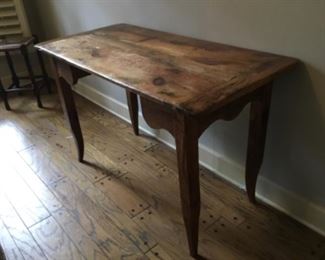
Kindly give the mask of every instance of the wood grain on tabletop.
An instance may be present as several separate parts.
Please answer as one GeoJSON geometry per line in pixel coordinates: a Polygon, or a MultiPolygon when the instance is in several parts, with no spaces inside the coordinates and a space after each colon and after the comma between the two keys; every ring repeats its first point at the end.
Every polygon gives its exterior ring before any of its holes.
{"type": "Polygon", "coordinates": [[[66,61],[81,69],[102,77],[118,84],[137,93],[169,106],[180,109],[188,113],[193,114],[215,110],[237,98],[250,92],[271,80],[280,73],[296,64],[297,60],[292,58],[206,41],[125,24],[118,24],[71,36],[38,44],[37,48],[66,61]]]}

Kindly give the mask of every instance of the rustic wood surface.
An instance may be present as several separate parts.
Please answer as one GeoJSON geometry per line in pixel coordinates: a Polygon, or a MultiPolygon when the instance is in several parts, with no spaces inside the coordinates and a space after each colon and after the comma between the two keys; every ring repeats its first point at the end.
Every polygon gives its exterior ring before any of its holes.
{"type": "Polygon", "coordinates": [[[148,97],[166,105],[186,111],[187,113],[196,114],[217,109],[239,97],[246,94],[270,81],[278,74],[296,64],[297,60],[282,56],[215,43],[153,30],[126,24],[119,24],[80,34],[46,42],[36,45],[39,49],[66,61],[81,69],[109,80],[118,84],[142,96],[148,97]]]}
{"type": "MultiPolygon", "coordinates": [[[[201,204],[200,197],[200,185],[198,155],[198,140],[203,131],[217,119],[231,120],[237,116],[246,104],[251,103],[250,129],[246,173],[246,188],[250,201],[255,202],[255,189],[258,173],[262,163],[273,79],[280,73],[296,65],[297,60],[291,58],[180,36],[125,24],[119,24],[39,44],[38,48],[53,56],[51,60],[54,68],[58,90],[63,108],[77,146],[79,162],[84,162],[84,143],[77,112],[71,88],[80,78],[90,74],[98,75],[126,88],[127,99],[134,132],[138,136],[138,106],[137,93],[140,97],[143,115],[146,121],[152,128],[167,130],[175,137],[181,202],[190,255],[199,259],[198,249],[199,221],[201,204]]],[[[133,207],[129,213],[138,213],[133,207]]],[[[116,153],[121,152],[116,148],[116,153]]]]}
{"type": "MultiPolygon", "coordinates": [[[[0,160],[2,177],[0,184],[0,242],[8,259],[185,259],[189,259],[185,229],[183,224],[178,189],[176,156],[174,151],[144,135],[134,136],[132,127],[99,107],[78,96],[76,102],[79,111],[80,121],[87,144],[85,148],[85,164],[81,164],[74,159],[76,155],[73,139],[63,119],[57,95],[43,96],[45,109],[38,109],[31,96],[13,96],[11,101],[15,110],[11,113],[0,106],[0,160]]],[[[199,253],[207,259],[325,259],[325,238],[317,234],[286,216],[263,205],[253,205],[248,202],[244,193],[221,180],[205,169],[200,169],[202,207],[200,220],[199,253]]]]}

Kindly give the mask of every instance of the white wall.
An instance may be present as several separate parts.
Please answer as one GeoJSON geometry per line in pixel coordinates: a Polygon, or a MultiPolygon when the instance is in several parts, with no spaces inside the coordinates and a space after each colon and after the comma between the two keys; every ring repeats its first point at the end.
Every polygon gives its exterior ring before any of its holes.
{"type": "MultiPolygon", "coordinates": [[[[33,29],[47,39],[78,32],[116,23],[125,22],[209,40],[292,56],[300,59],[303,64],[293,71],[277,80],[274,89],[264,162],[261,173],[266,180],[287,190],[317,205],[323,210],[325,205],[325,56],[325,0],[319,0],[123,0],[28,0],[33,29]]],[[[245,157],[248,122],[248,108],[233,122],[217,122],[209,128],[200,141],[204,146],[213,150],[217,155],[216,160],[220,160],[242,173],[245,157]]],[[[96,78],[87,78],[84,82],[115,99],[125,102],[124,92],[120,88],[112,86],[96,78]]],[[[210,167],[219,164],[209,160],[210,167]]],[[[278,192],[274,189],[270,194],[278,192]]],[[[223,171],[220,166],[218,171],[223,171]]]]}

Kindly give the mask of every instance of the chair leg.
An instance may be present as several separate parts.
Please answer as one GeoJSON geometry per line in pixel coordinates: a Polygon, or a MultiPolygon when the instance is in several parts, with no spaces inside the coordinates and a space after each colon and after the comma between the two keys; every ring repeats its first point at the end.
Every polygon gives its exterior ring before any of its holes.
{"type": "MultiPolygon", "coordinates": [[[[43,78],[43,79],[48,90],[49,95],[51,92],[52,94],[51,87],[51,86],[49,78],[46,70],[45,67],[42,55],[40,51],[38,50],[36,50],[36,51],[38,58],[41,69],[42,74],[43,78]]],[[[34,44],[37,44],[38,42],[38,38],[35,34],[34,37],[34,44]]]]}
{"type": "Polygon", "coordinates": [[[35,77],[32,68],[29,58],[26,46],[24,46],[21,48],[21,52],[24,58],[25,62],[31,82],[34,92],[35,95],[37,99],[37,104],[39,108],[43,108],[43,106],[40,97],[40,90],[35,80],[35,77]]]}
{"type": "Polygon", "coordinates": [[[12,81],[12,85],[9,87],[12,88],[14,87],[19,88],[20,86],[20,82],[15,70],[14,65],[9,52],[7,51],[5,51],[5,54],[7,62],[8,65],[11,73],[12,81]]]}
{"type": "Polygon", "coordinates": [[[49,94],[51,94],[52,93],[50,81],[46,70],[45,67],[42,55],[41,55],[40,51],[36,50],[38,57],[41,68],[43,79],[47,88],[49,94]]]}
{"type": "Polygon", "coordinates": [[[7,95],[7,93],[3,86],[1,80],[0,83],[0,93],[4,101],[5,106],[6,110],[9,110],[7,111],[11,110],[8,100],[7,95]]]}

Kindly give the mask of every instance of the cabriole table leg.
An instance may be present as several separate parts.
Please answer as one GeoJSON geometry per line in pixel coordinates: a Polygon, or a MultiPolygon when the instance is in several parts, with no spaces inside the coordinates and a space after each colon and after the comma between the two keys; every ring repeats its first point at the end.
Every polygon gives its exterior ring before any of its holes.
{"type": "Polygon", "coordinates": [[[200,206],[200,195],[199,172],[198,143],[198,138],[196,128],[196,124],[187,116],[182,114],[178,114],[175,130],[176,152],[177,152],[178,168],[180,192],[183,216],[186,229],[187,236],[191,257],[198,257],[198,244],[199,228],[200,206]]]}
{"type": "Polygon", "coordinates": [[[255,192],[257,179],[258,174],[262,164],[264,154],[264,150],[266,137],[267,125],[269,114],[270,105],[271,97],[272,84],[271,83],[262,88],[260,92],[251,102],[250,113],[250,118],[249,131],[247,152],[246,165],[246,189],[249,199],[252,203],[256,202],[255,196],[255,192]]]}
{"type": "Polygon", "coordinates": [[[199,133],[198,128],[198,123],[196,119],[190,116],[185,114],[181,111],[177,111],[169,109],[160,104],[141,97],[141,101],[142,113],[149,126],[156,129],[164,129],[168,131],[174,136],[176,143],[176,149],[178,165],[179,182],[182,213],[186,231],[189,248],[191,256],[199,259],[198,250],[199,222],[200,212],[200,194],[199,171],[198,144],[199,133]]]}
{"type": "Polygon", "coordinates": [[[126,89],[126,93],[128,105],[130,117],[134,133],[138,136],[139,135],[138,118],[138,104],[137,95],[127,90],[126,89]]]}
{"type": "Polygon", "coordinates": [[[65,115],[68,122],[74,138],[77,147],[78,153],[78,158],[79,162],[83,162],[84,152],[84,143],[78,115],[75,104],[73,96],[73,92],[70,84],[64,78],[60,76],[59,71],[58,65],[53,59],[52,62],[56,76],[56,83],[58,90],[58,92],[65,115]]]}

